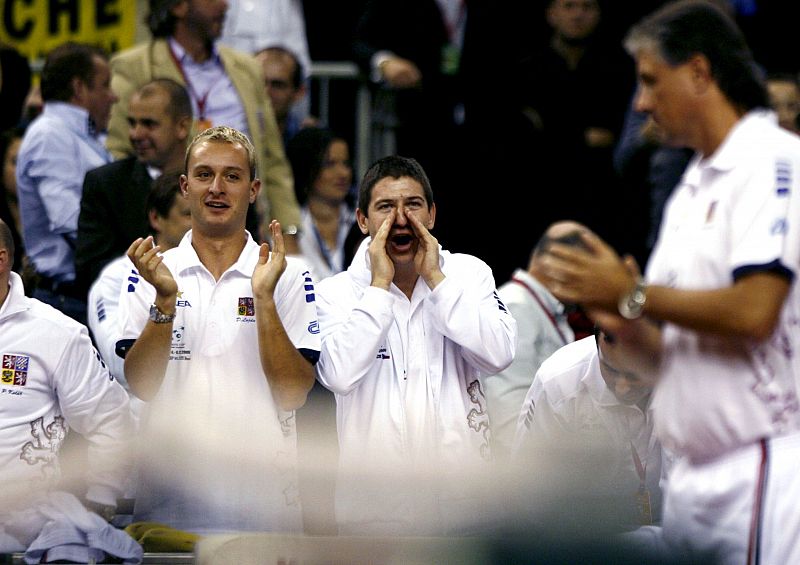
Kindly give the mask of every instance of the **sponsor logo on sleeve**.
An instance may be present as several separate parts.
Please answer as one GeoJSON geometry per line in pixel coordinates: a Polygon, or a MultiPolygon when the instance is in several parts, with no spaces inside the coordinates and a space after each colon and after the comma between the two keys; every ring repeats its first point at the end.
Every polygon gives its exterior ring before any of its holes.
{"type": "Polygon", "coordinates": [[[307,303],[311,303],[315,301],[315,295],[313,281],[308,270],[303,273],[304,279],[304,288],[306,300],[307,303]]]}
{"type": "Polygon", "coordinates": [[[492,292],[495,299],[497,302],[499,310],[500,310],[505,313],[509,313],[508,312],[507,308],[499,297],[496,290],[492,292]]]}
{"type": "Polygon", "coordinates": [[[781,197],[785,197],[789,195],[791,191],[792,177],[792,171],[791,164],[787,161],[778,160],[776,164],[775,180],[776,194],[781,197]]]}
{"type": "Polygon", "coordinates": [[[127,278],[128,284],[127,288],[127,292],[132,293],[136,291],[136,286],[140,280],[140,276],[138,272],[134,269],[132,269],[129,274],[127,278]]]}

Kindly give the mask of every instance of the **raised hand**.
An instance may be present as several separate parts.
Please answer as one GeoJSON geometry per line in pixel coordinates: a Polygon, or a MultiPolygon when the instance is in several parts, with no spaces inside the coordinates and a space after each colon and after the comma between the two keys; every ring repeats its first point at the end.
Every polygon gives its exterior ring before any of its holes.
{"type": "Polygon", "coordinates": [[[285,250],[285,245],[280,224],[277,220],[272,220],[269,225],[269,229],[272,236],[272,250],[266,242],[261,244],[258,261],[254,269],[251,281],[253,292],[255,298],[272,298],[279,279],[286,267],[285,250]]]}
{"type": "Polygon", "coordinates": [[[389,234],[394,223],[397,214],[396,210],[392,210],[390,214],[386,217],[369,244],[368,251],[370,257],[371,271],[372,276],[371,285],[388,290],[394,278],[395,272],[395,268],[393,263],[387,252],[386,247],[389,234]]]}
{"type": "Polygon", "coordinates": [[[419,220],[415,214],[407,212],[406,216],[410,222],[418,240],[418,247],[414,259],[415,268],[417,272],[425,281],[429,288],[433,289],[445,277],[440,269],[439,258],[439,247],[438,240],[434,237],[423,223],[419,220]]]}
{"type": "Polygon", "coordinates": [[[580,304],[586,308],[594,308],[616,313],[620,297],[633,288],[636,277],[633,273],[639,271],[635,264],[625,263],[613,249],[596,235],[588,230],[580,234],[588,251],[577,247],[555,243],[551,245],[546,256],[541,260],[547,288],[558,298],[564,302],[580,304]]]}
{"type": "Polygon", "coordinates": [[[154,244],[154,240],[152,236],[145,238],[137,238],[128,249],[127,254],[141,276],[156,289],[157,295],[163,299],[176,298],[178,289],[177,284],[168,268],[163,263],[163,258],[160,253],[160,247],[154,244]]]}

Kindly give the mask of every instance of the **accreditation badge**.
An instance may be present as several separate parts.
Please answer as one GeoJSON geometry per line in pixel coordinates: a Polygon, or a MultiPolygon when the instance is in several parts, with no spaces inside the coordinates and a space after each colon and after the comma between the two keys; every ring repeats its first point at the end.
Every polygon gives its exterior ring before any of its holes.
{"type": "Polygon", "coordinates": [[[642,486],[637,490],[636,497],[636,502],[639,515],[639,519],[640,525],[652,525],[653,521],[652,512],[650,493],[648,489],[642,486]]]}

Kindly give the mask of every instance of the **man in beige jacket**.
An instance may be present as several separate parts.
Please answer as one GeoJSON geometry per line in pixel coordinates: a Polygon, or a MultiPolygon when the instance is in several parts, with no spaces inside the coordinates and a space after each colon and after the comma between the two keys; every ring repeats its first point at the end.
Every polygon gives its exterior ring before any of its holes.
{"type": "MultiPolygon", "coordinates": [[[[150,0],[148,23],[153,37],[151,41],[120,52],[112,58],[112,87],[120,101],[114,105],[109,126],[108,148],[118,158],[131,152],[127,131],[128,104],[131,94],[143,84],[155,78],[171,78],[185,86],[192,100],[196,129],[201,130],[211,126],[228,125],[246,133],[256,148],[258,173],[264,184],[258,204],[261,225],[266,226],[272,218],[278,219],[289,237],[285,237],[288,253],[296,251],[294,234],[300,224],[300,210],[294,194],[292,174],[285,156],[272,108],[264,91],[261,71],[254,57],[217,44],[228,5],[224,0],[150,0]]],[[[267,235],[263,230],[254,237],[267,235]]]]}

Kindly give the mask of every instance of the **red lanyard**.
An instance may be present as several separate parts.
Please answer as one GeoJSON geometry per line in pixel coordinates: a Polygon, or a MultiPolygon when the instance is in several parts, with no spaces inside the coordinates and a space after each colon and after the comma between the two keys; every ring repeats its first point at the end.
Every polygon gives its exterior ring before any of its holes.
{"type": "Polygon", "coordinates": [[[545,305],[537,294],[528,284],[521,280],[514,277],[512,277],[511,282],[521,285],[524,288],[530,293],[547,316],[554,328],[561,338],[564,345],[568,344],[570,342],[561,330],[555,318],[549,309],[545,305]]]}
{"type": "Polygon", "coordinates": [[[172,46],[168,41],[168,46],[171,57],[178,68],[188,88],[189,93],[198,106],[198,120],[205,121],[206,118],[205,113],[206,105],[208,98],[216,83],[213,83],[206,93],[201,97],[197,94],[191,82],[185,72],[182,63],[173,50],[172,46]]]}
{"type": "Polygon", "coordinates": [[[632,456],[634,463],[640,482],[640,491],[643,491],[646,487],[646,464],[647,463],[643,464],[636,450],[632,441],[631,440],[630,445],[632,456]]]}

